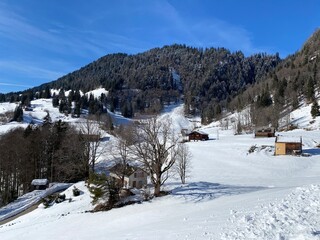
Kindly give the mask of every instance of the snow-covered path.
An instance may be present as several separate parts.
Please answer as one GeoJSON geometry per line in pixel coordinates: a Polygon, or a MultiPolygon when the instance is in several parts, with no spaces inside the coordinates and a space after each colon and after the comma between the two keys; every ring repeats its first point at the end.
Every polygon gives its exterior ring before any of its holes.
{"type": "Polygon", "coordinates": [[[45,190],[35,190],[26,194],[23,195],[13,202],[1,208],[0,209],[0,222],[16,215],[26,210],[36,204],[43,198],[56,192],[62,191],[70,187],[70,184],[64,183],[58,183],[54,184],[45,190]]]}

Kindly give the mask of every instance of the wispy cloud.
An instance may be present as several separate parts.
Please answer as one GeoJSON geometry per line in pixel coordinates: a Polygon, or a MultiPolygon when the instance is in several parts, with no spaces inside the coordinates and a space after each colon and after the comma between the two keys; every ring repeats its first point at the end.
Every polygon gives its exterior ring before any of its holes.
{"type": "MultiPolygon", "coordinates": [[[[264,52],[270,48],[264,47],[259,47],[255,46],[252,34],[245,28],[234,23],[231,23],[221,19],[216,18],[212,16],[205,18],[201,16],[192,16],[186,15],[167,1],[156,1],[153,6],[153,11],[164,19],[171,23],[157,30],[172,34],[172,39],[178,40],[179,42],[201,47],[225,47],[234,51],[237,50],[241,50],[246,54],[250,54],[258,52],[264,52]]],[[[163,33],[159,33],[160,36],[164,34],[163,33]]]]}
{"type": "Polygon", "coordinates": [[[34,86],[29,85],[20,84],[10,83],[0,82],[1,87],[2,86],[6,86],[17,87],[30,88],[34,86]]]}
{"type": "Polygon", "coordinates": [[[0,36],[4,38],[34,46],[51,51],[51,52],[62,53],[66,54],[67,53],[83,56],[85,52],[85,54],[89,55],[93,53],[97,55],[97,52],[102,53],[104,49],[99,49],[95,46],[90,44],[84,36],[79,36],[79,32],[76,33],[67,29],[63,29],[63,31],[53,28],[43,29],[33,24],[27,19],[11,10],[8,6],[2,5],[0,9],[0,36]]]}
{"type": "Polygon", "coordinates": [[[26,19],[20,15],[14,12],[6,5],[2,5],[0,9],[0,33],[3,37],[8,38],[14,40],[18,40],[33,43],[35,40],[49,42],[54,42],[55,39],[51,35],[44,31],[34,26],[26,19]]]}
{"type": "Polygon", "coordinates": [[[253,42],[252,35],[249,31],[244,28],[240,26],[234,25],[222,20],[218,19],[211,19],[210,21],[206,21],[200,22],[191,26],[191,30],[194,34],[198,35],[201,40],[200,43],[203,47],[207,46],[224,47],[229,48],[232,50],[240,50],[247,54],[252,54],[258,52],[265,51],[264,48],[254,46],[253,42]]]}
{"type": "Polygon", "coordinates": [[[28,78],[44,79],[49,80],[53,80],[57,78],[63,74],[62,72],[52,70],[40,67],[36,62],[34,66],[33,64],[35,63],[26,62],[12,61],[0,60],[0,70],[10,70],[16,72],[17,75],[24,75],[28,78]]]}
{"type": "Polygon", "coordinates": [[[163,18],[167,18],[168,22],[169,22],[171,27],[172,27],[183,34],[190,38],[194,39],[194,36],[190,30],[189,26],[186,21],[175,7],[167,1],[163,1],[159,2],[156,2],[155,9],[155,11],[162,15],[163,18]]]}

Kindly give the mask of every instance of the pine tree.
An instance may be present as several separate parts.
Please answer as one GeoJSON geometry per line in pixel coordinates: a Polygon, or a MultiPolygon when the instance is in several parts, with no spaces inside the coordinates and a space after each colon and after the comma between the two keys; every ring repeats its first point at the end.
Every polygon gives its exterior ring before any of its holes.
{"type": "Polygon", "coordinates": [[[52,99],[52,103],[53,107],[59,107],[59,99],[55,94],[54,92],[52,99]]]}
{"type": "Polygon", "coordinates": [[[0,92],[0,102],[5,102],[6,101],[5,94],[1,94],[0,92]]]}
{"type": "Polygon", "coordinates": [[[75,102],[74,114],[76,117],[80,117],[81,111],[80,102],[75,102]]]}
{"type": "Polygon", "coordinates": [[[320,115],[319,105],[318,104],[317,100],[314,100],[311,108],[311,114],[314,119],[315,117],[320,115]]]}
{"type": "Polygon", "coordinates": [[[113,121],[112,120],[112,116],[111,118],[110,114],[107,113],[106,128],[111,131],[115,130],[114,129],[113,121]]]}
{"type": "Polygon", "coordinates": [[[66,99],[62,99],[61,101],[60,99],[59,108],[59,112],[62,113],[66,112],[68,109],[67,103],[66,99]]]}
{"type": "Polygon", "coordinates": [[[12,121],[14,121],[21,122],[23,119],[23,110],[21,105],[20,105],[16,107],[14,113],[14,115],[12,121]]]}
{"type": "Polygon", "coordinates": [[[48,99],[51,98],[51,92],[48,86],[46,86],[44,94],[44,98],[48,99]]]}
{"type": "Polygon", "coordinates": [[[314,90],[314,79],[313,81],[312,77],[310,77],[307,83],[306,90],[306,97],[308,101],[312,101],[314,98],[315,91],[314,90]]]}

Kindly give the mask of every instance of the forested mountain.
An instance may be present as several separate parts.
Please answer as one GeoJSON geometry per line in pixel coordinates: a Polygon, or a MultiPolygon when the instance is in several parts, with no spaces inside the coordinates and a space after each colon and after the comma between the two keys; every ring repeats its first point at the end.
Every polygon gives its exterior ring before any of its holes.
{"type": "MultiPolygon", "coordinates": [[[[301,49],[282,61],[278,55],[268,55],[264,53],[260,53],[247,57],[240,51],[232,52],[224,48],[210,48],[200,49],[177,44],[160,48],[155,48],[140,54],[132,55],[118,53],[107,55],[85,66],[54,81],[20,93],[12,93],[0,96],[0,101],[13,101],[33,98],[44,97],[51,97],[47,90],[52,89],[72,90],[79,99],[79,91],[86,92],[103,86],[109,93],[107,97],[102,99],[103,104],[96,107],[100,112],[104,104],[112,111],[119,109],[126,117],[131,117],[138,113],[146,114],[157,113],[161,110],[164,104],[177,101],[183,98],[185,105],[185,114],[201,114],[203,122],[208,122],[220,115],[223,109],[233,110],[242,108],[253,103],[252,114],[262,108],[264,113],[252,118],[255,125],[276,124],[284,107],[296,108],[304,97],[309,102],[314,100],[315,87],[319,86],[320,31],[318,29],[306,42],[301,49]]],[[[88,108],[92,99],[84,99],[78,106],[88,108]]],[[[60,103],[66,101],[60,98],[60,103]]],[[[55,104],[59,105],[58,99],[55,104]]]]}
{"type": "MultiPolygon", "coordinates": [[[[118,54],[111,54],[103,57],[74,72],[62,77],[57,80],[26,91],[23,94],[32,93],[32,96],[38,97],[48,89],[80,90],[84,92],[103,86],[109,93],[105,101],[110,110],[127,108],[133,113],[158,113],[162,108],[163,104],[179,100],[183,95],[187,114],[200,114],[212,118],[221,111],[221,104],[226,105],[225,103],[252,84],[258,81],[273,70],[281,61],[278,55],[269,55],[261,53],[246,57],[241,51],[231,52],[224,48],[211,48],[201,49],[176,44],[153,49],[136,55],[118,54]]],[[[7,99],[15,100],[12,94],[8,94],[7,99]]]]}

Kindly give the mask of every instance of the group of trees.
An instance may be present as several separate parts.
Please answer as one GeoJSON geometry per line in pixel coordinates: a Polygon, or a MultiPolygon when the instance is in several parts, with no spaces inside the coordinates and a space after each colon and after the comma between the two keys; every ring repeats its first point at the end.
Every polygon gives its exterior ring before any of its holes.
{"type": "MultiPolygon", "coordinates": [[[[95,118],[81,122],[76,128],[60,120],[54,123],[47,122],[41,126],[29,125],[26,129],[18,128],[10,131],[0,137],[0,198],[3,205],[30,190],[30,184],[33,178],[46,178],[53,182],[74,182],[90,178],[90,173],[94,173],[97,158],[107,150],[101,147],[101,129],[102,123],[95,118]],[[23,142],[23,144],[12,144],[18,142],[23,142]]],[[[168,178],[173,173],[180,178],[183,184],[188,176],[191,156],[187,146],[183,145],[173,131],[170,121],[160,121],[155,118],[151,118],[142,123],[122,126],[114,132],[118,140],[109,153],[116,162],[126,167],[133,161],[137,161],[143,170],[149,175],[154,188],[154,196],[160,196],[162,186],[168,178]]],[[[124,169],[118,173],[124,177],[124,169]]]]}
{"type": "Polygon", "coordinates": [[[3,204],[5,204],[13,200],[17,197],[30,190],[30,184],[33,178],[46,178],[53,182],[74,182],[82,180],[88,177],[89,169],[88,152],[85,151],[87,142],[82,137],[78,130],[64,122],[59,121],[53,124],[48,123],[41,126],[29,125],[26,129],[18,128],[11,131],[1,136],[0,141],[0,198],[3,204]]]}
{"type": "Polygon", "coordinates": [[[104,108],[104,102],[106,98],[104,94],[101,94],[100,98],[98,99],[93,96],[93,94],[87,95],[81,95],[79,90],[76,91],[72,90],[69,91],[68,96],[66,96],[64,89],[60,89],[60,90],[57,96],[54,92],[52,98],[52,103],[53,107],[55,107],[59,108],[59,112],[67,114],[71,114],[75,117],[80,117],[81,111],[83,109],[87,109],[89,114],[94,114],[99,115],[105,112],[106,112],[104,108]]]}

